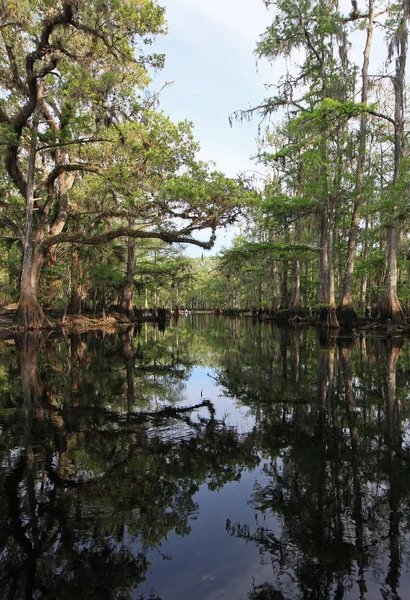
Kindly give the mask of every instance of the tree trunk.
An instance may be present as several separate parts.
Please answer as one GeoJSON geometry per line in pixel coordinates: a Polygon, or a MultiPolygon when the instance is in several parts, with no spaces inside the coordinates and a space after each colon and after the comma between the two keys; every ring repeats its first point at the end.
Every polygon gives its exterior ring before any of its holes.
{"type": "Polygon", "coordinates": [[[135,265],[136,242],[135,238],[128,238],[127,253],[127,267],[126,278],[123,286],[121,298],[120,309],[122,313],[128,314],[132,311],[133,305],[134,281],[135,265]]]}
{"type": "Polygon", "coordinates": [[[174,313],[176,317],[179,317],[179,281],[176,281],[175,287],[176,287],[175,305],[175,309],[174,313]]]}
{"type": "MultiPolygon", "coordinates": [[[[361,310],[366,317],[370,316],[371,310],[369,306],[367,290],[368,290],[368,283],[370,276],[370,272],[368,271],[362,275],[360,286],[360,306],[361,310]]],[[[362,251],[361,256],[362,260],[366,260],[368,252],[368,235],[369,222],[366,216],[365,225],[365,239],[362,247],[362,251]]]]}
{"type": "MultiPolygon", "coordinates": [[[[404,133],[404,96],[405,74],[407,55],[407,44],[408,38],[407,23],[409,16],[409,8],[406,0],[404,0],[402,6],[402,19],[399,26],[400,32],[399,54],[396,60],[396,72],[393,80],[395,97],[394,155],[393,194],[399,196],[403,194],[398,187],[401,176],[401,164],[403,157],[404,133]]],[[[387,227],[386,248],[387,274],[388,287],[387,295],[380,315],[385,319],[391,319],[392,323],[400,325],[405,323],[405,318],[397,294],[397,253],[398,241],[397,220],[396,211],[401,197],[398,197],[393,208],[393,214],[387,227]]]]}
{"type": "Polygon", "coordinates": [[[258,299],[259,307],[257,308],[261,309],[262,305],[262,277],[263,276],[259,275],[258,280],[258,299]]]}
{"type": "Polygon", "coordinates": [[[332,204],[328,199],[326,208],[323,211],[321,222],[319,267],[320,285],[320,302],[322,305],[319,316],[320,324],[322,327],[335,329],[339,327],[336,313],[334,283],[333,235],[332,227],[333,223],[332,219],[333,215],[332,204]]]}
{"type": "Polygon", "coordinates": [[[329,308],[328,325],[331,328],[339,328],[336,312],[335,295],[335,280],[334,257],[334,203],[333,199],[330,203],[329,217],[328,252],[328,279],[329,291],[328,304],[329,308]]]}
{"type": "Polygon", "coordinates": [[[380,313],[382,318],[386,321],[390,319],[393,324],[405,324],[405,318],[397,293],[397,230],[395,225],[389,225],[387,228],[386,250],[387,256],[387,267],[388,289],[386,300],[382,305],[380,313]]]}
{"type": "MultiPolygon", "coordinates": [[[[276,311],[278,307],[277,298],[278,295],[277,286],[278,275],[277,270],[277,266],[276,262],[272,260],[271,265],[271,308],[272,312],[276,311]]],[[[251,297],[251,305],[252,307],[255,305],[251,297]]],[[[253,295],[253,286],[251,292],[253,295]]]]}
{"type": "Polygon", "coordinates": [[[288,309],[288,261],[283,259],[282,264],[282,270],[283,274],[281,286],[281,294],[280,309],[288,309]]]}
{"type": "MultiPolygon", "coordinates": [[[[366,147],[367,118],[367,114],[363,112],[361,116],[360,124],[359,143],[359,153],[356,174],[356,186],[352,217],[349,233],[347,253],[344,276],[342,297],[338,310],[338,315],[344,324],[350,324],[355,321],[357,317],[353,307],[352,297],[353,277],[358,228],[360,217],[360,211],[363,195],[363,181],[366,147]]],[[[367,105],[368,97],[368,90],[369,80],[368,73],[371,45],[374,27],[374,0],[369,0],[369,13],[367,28],[367,35],[364,53],[362,71],[362,83],[361,102],[367,105]]]]}
{"type": "Polygon", "coordinates": [[[80,281],[81,279],[80,258],[79,251],[72,249],[71,258],[72,258],[71,265],[71,290],[70,309],[73,315],[81,315],[81,306],[82,302],[81,289],[81,285],[80,281]]]}
{"type": "Polygon", "coordinates": [[[18,307],[15,319],[15,329],[42,329],[50,327],[50,323],[46,317],[38,301],[38,286],[41,269],[44,261],[44,256],[38,249],[34,249],[32,244],[29,249],[24,248],[23,259],[23,264],[20,283],[20,294],[18,307]]]}
{"type": "MultiPolygon", "coordinates": [[[[292,310],[299,311],[301,307],[300,286],[300,282],[301,262],[299,256],[294,256],[292,263],[291,297],[290,302],[292,310]]],[[[296,195],[299,199],[302,195],[302,167],[300,157],[299,157],[297,176],[297,184],[296,195]]],[[[297,218],[295,225],[295,243],[300,244],[300,220],[297,218]]]]}
{"type": "Polygon", "coordinates": [[[42,104],[39,90],[39,101],[33,117],[26,193],[26,215],[25,234],[23,244],[22,266],[20,280],[20,294],[18,307],[15,319],[15,328],[20,329],[40,329],[49,327],[50,325],[38,301],[38,286],[41,268],[45,257],[36,244],[34,232],[34,182],[37,142],[37,136],[42,104]]]}
{"type": "Polygon", "coordinates": [[[324,305],[328,304],[328,291],[329,287],[328,282],[328,218],[327,209],[323,209],[320,225],[320,240],[319,263],[319,275],[320,281],[319,300],[320,304],[324,305]]]}
{"type": "Polygon", "coordinates": [[[300,310],[301,305],[300,296],[300,260],[298,257],[293,259],[292,266],[292,273],[291,296],[291,306],[292,310],[296,311],[300,310]]]}

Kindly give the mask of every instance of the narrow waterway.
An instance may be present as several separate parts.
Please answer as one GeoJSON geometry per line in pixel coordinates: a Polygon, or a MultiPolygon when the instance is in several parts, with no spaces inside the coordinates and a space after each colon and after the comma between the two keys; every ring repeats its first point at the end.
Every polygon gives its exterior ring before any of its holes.
{"type": "Polygon", "coordinates": [[[0,343],[0,599],[11,599],[260,600],[404,600],[410,597],[410,342],[370,337],[320,339],[315,329],[278,328],[246,319],[189,315],[171,323],[163,332],[153,323],[113,333],[92,332],[61,337],[33,333],[0,343]]]}

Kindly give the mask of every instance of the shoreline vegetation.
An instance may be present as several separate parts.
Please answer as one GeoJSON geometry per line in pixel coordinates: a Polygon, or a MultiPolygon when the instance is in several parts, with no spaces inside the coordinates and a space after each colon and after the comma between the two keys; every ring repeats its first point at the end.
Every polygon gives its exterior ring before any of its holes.
{"type": "Polygon", "coordinates": [[[378,316],[357,318],[335,328],[323,327],[321,316],[321,308],[309,309],[296,311],[292,310],[283,310],[207,309],[182,309],[172,310],[168,308],[146,309],[134,309],[127,314],[122,313],[115,308],[105,311],[100,316],[88,311],[80,315],[68,314],[61,311],[51,310],[46,313],[48,325],[42,329],[37,328],[29,329],[16,327],[15,322],[17,309],[17,305],[11,305],[0,309],[0,339],[16,336],[26,332],[44,331],[70,333],[96,330],[115,331],[120,328],[147,323],[155,323],[163,330],[171,320],[176,320],[198,315],[212,315],[218,317],[225,317],[250,319],[255,323],[265,322],[295,328],[313,327],[330,336],[339,335],[354,337],[368,333],[372,333],[388,337],[397,337],[410,335],[410,322],[398,325],[389,321],[383,321],[378,316]]]}

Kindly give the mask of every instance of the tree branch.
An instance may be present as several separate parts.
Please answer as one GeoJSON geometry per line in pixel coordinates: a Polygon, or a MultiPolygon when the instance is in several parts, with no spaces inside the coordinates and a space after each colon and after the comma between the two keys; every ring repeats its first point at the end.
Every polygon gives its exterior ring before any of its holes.
{"type": "Polygon", "coordinates": [[[128,237],[142,239],[158,239],[170,244],[175,243],[189,244],[198,246],[205,249],[209,249],[213,247],[216,236],[214,228],[209,238],[206,242],[193,238],[186,234],[187,230],[176,231],[172,232],[168,231],[151,231],[137,230],[125,227],[120,227],[98,235],[92,235],[81,233],[61,233],[57,235],[46,238],[42,243],[40,249],[44,251],[56,244],[61,243],[75,243],[81,245],[99,245],[121,237],[128,237]]]}
{"type": "Polygon", "coordinates": [[[74,145],[78,145],[90,143],[95,143],[104,142],[113,143],[116,141],[108,138],[79,138],[79,139],[68,142],[47,145],[41,146],[37,149],[37,153],[38,152],[50,149],[55,149],[74,145]]]}
{"type": "Polygon", "coordinates": [[[96,165],[91,165],[87,163],[70,163],[68,164],[61,164],[56,166],[50,173],[47,178],[46,183],[46,187],[49,188],[61,174],[69,172],[76,172],[74,171],[83,172],[97,173],[101,172],[101,168],[96,165]]]}
{"type": "Polygon", "coordinates": [[[367,113],[373,116],[380,118],[389,122],[395,126],[396,126],[396,121],[392,118],[388,116],[373,110],[367,108],[365,111],[367,113]]]}
{"type": "Polygon", "coordinates": [[[16,58],[14,54],[13,47],[5,43],[6,52],[9,59],[10,66],[12,74],[12,80],[16,87],[26,93],[27,90],[25,85],[21,78],[18,68],[16,58]]]}
{"type": "Polygon", "coordinates": [[[229,122],[232,127],[232,120],[238,120],[251,119],[254,113],[261,113],[265,116],[269,114],[275,110],[287,106],[293,106],[302,112],[306,113],[311,111],[301,105],[298,100],[282,99],[274,102],[268,101],[264,104],[259,105],[245,110],[239,110],[232,113],[229,117],[229,122]]]}
{"type": "Polygon", "coordinates": [[[18,150],[18,146],[14,144],[9,144],[7,148],[5,159],[5,163],[6,169],[9,175],[23,197],[24,199],[26,196],[26,181],[22,172],[19,168],[17,161],[18,150]]]}

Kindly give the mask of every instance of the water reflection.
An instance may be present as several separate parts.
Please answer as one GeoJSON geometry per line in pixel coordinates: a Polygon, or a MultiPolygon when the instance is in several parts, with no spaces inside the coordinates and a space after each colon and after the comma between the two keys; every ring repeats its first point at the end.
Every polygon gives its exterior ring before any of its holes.
{"type": "MultiPolygon", "coordinates": [[[[40,334],[29,334],[16,340],[22,391],[9,418],[2,419],[1,458],[2,517],[0,546],[2,598],[124,598],[144,580],[149,564],[146,553],[154,548],[164,560],[168,558],[161,550],[161,542],[171,530],[182,536],[190,533],[189,519],[197,513],[198,507],[192,496],[205,481],[212,490],[239,478],[243,467],[257,464],[251,435],[241,436],[215,417],[212,402],[203,399],[190,406],[176,406],[175,397],[189,370],[189,364],[174,346],[151,344],[152,338],[142,345],[139,336],[136,349],[132,330],[98,341],[98,335],[74,336],[64,340],[48,340],[40,334]],[[148,388],[153,392],[148,400],[148,388]]],[[[12,371],[15,367],[9,349],[5,348],[2,365],[12,371]]]]}
{"type": "MultiPolygon", "coordinates": [[[[245,523],[227,523],[228,534],[255,543],[264,559],[272,562],[275,586],[268,582],[249,593],[249,598],[301,598],[305,599],[348,598],[405,598],[408,594],[408,575],[404,566],[409,558],[409,451],[403,440],[404,429],[409,425],[408,386],[404,369],[398,373],[398,364],[403,342],[372,340],[353,341],[329,340],[316,351],[317,401],[312,399],[312,379],[315,368],[312,358],[303,361],[305,368],[301,373],[299,352],[310,342],[301,341],[301,331],[290,331],[280,336],[291,335],[294,340],[289,344],[276,344],[279,354],[274,372],[265,371],[263,385],[269,392],[263,402],[263,413],[258,412],[257,424],[264,453],[269,458],[263,470],[270,479],[267,485],[256,484],[250,501],[258,516],[256,526],[245,523]],[[284,382],[291,376],[295,393],[288,395],[284,382]],[[276,531],[266,524],[274,518],[280,521],[280,529],[276,531]],[[279,379],[284,387],[279,391],[275,384],[279,379]],[[289,351],[291,366],[286,366],[289,351]]],[[[241,380],[251,359],[247,355],[253,350],[248,347],[237,363],[245,363],[237,371],[231,362],[221,373],[221,382],[235,394],[241,394],[241,380]]],[[[267,346],[265,365],[271,360],[271,349],[267,346]]],[[[241,399],[246,402],[246,392],[241,399]]]]}
{"type": "Polygon", "coordinates": [[[96,332],[59,337],[33,333],[0,343],[0,598],[105,598],[242,600],[403,599],[408,596],[410,475],[409,430],[409,342],[368,338],[319,340],[314,330],[278,329],[251,321],[194,317],[182,321],[161,332],[152,324],[111,334],[96,332]]]}

